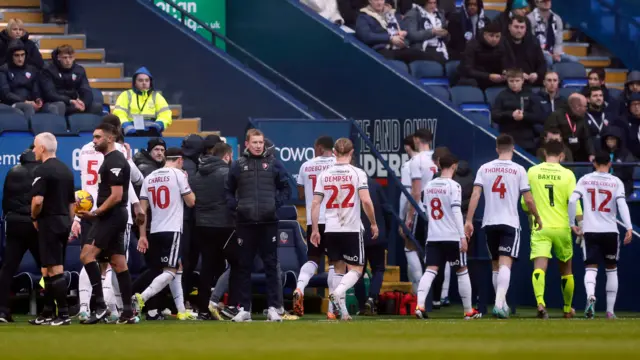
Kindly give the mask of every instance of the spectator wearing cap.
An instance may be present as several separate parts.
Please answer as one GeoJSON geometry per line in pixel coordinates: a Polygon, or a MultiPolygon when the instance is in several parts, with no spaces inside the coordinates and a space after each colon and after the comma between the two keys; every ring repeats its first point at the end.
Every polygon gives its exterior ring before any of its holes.
{"type": "Polygon", "coordinates": [[[134,73],[132,81],[132,89],[122,92],[117,99],[113,113],[120,118],[125,135],[146,135],[150,134],[158,136],[167,128],[172,124],[172,113],[166,100],[153,86],[153,78],[147,67],[141,67],[134,73]],[[135,121],[140,118],[144,120],[145,130],[138,130],[135,127],[135,121]]]}
{"type": "Polygon", "coordinates": [[[384,0],[369,0],[369,5],[361,9],[356,22],[356,37],[365,44],[369,46],[386,58],[392,60],[398,60],[407,63],[419,60],[438,60],[429,54],[417,49],[409,47],[408,32],[400,26],[402,22],[401,18],[391,6],[386,6],[384,0]]]}
{"type": "Polygon", "coordinates": [[[406,13],[404,20],[405,27],[408,33],[407,37],[411,48],[423,51],[432,59],[443,64],[449,59],[447,44],[449,40],[449,33],[447,29],[447,23],[444,12],[438,10],[438,0],[424,0],[424,6],[414,5],[412,9],[406,13]]]}
{"type": "Polygon", "coordinates": [[[134,163],[138,168],[145,178],[147,176],[152,172],[164,166],[165,159],[166,143],[162,138],[153,138],[148,141],[147,149],[141,149],[134,156],[134,163]]]}
{"type": "Polygon", "coordinates": [[[506,58],[504,45],[501,41],[502,36],[499,23],[495,22],[490,22],[485,26],[484,30],[479,38],[473,39],[468,43],[463,55],[461,62],[458,68],[461,78],[459,85],[467,85],[480,87],[483,90],[493,86],[503,86],[506,82],[506,78],[504,75],[505,67],[503,63],[506,58]]]}
{"type": "Polygon", "coordinates": [[[616,109],[609,106],[604,99],[604,91],[599,87],[594,87],[589,89],[587,94],[588,104],[588,110],[586,114],[586,119],[590,134],[593,138],[598,139],[593,143],[599,145],[600,143],[599,138],[600,140],[602,134],[619,116],[616,109]]]}
{"type": "Polygon", "coordinates": [[[506,55],[505,64],[507,68],[520,69],[523,71],[526,84],[537,86],[541,85],[545,74],[547,70],[547,66],[541,49],[535,38],[527,35],[528,31],[526,25],[528,21],[526,17],[519,15],[515,15],[509,19],[508,32],[504,41],[506,49],[506,55]]]}
{"type": "Polygon", "coordinates": [[[489,18],[485,16],[483,0],[464,0],[461,9],[449,15],[449,22],[447,28],[450,35],[450,39],[448,45],[449,56],[451,60],[461,60],[468,44],[474,39],[478,40],[482,39],[482,31],[486,25],[490,22],[489,18]]]}
{"type": "Polygon", "coordinates": [[[0,64],[4,64],[5,62],[9,62],[9,48],[12,42],[18,40],[22,41],[25,50],[27,54],[26,57],[26,64],[36,67],[38,71],[43,68],[44,62],[38,47],[33,41],[29,39],[29,33],[25,31],[23,20],[17,19],[10,19],[7,24],[6,28],[0,32],[0,64]]]}
{"type": "Polygon", "coordinates": [[[620,115],[628,114],[630,107],[630,100],[633,94],[637,94],[640,93],[640,71],[634,70],[627,75],[627,79],[625,83],[623,92],[618,100],[619,110],[620,115]]]}
{"type": "Polygon", "coordinates": [[[545,119],[558,109],[562,108],[566,109],[568,106],[567,99],[559,94],[559,81],[560,81],[558,73],[553,71],[548,71],[544,77],[543,83],[544,87],[539,93],[534,95],[534,100],[541,111],[542,118],[545,119]]]}
{"type": "Polygon", "coordinates": [[[640,93],[632,93],[629,98],[627,112],[625,116],[615,120],[611,125],[619,127],[622,131],[623,137],[624,137],[623,142],[635,158],[640,159],[640,93]]]}
{"type": "Polygon", "coordinates": [[[551,0],[535,0],[536,7],[527,17],[531,24],[534,37],[537,39],[543,51],[544,56],[548,66],[551,67],[554,63],[565,62],[578,62],[579,58],[564,53],[563,44],[563,22],[560,16],[551,10],[551,0]]]}
{"type": "Polygon", "coordinates": [[[1,107],[6,107],[11,106],[24,115],[29,118],[42,108],[43,104],[38,81],[39,71],[35,66],[26,63],[27,53],[24,44],[21,40],[14,40],[10,45],[7,54],[8,59],[6,63],[0,67],[0,99],[2,102],[1,107]]]}
{"type": "Polygon", "coordinates": [[[585,118],[587,109],[587,100],[582,94],[573,94],[568,98],[569,109],[562,109],[555,112],[545,120],[544,130],[555,128],[560,130],[564,145],[571,150],[574,161],[581,162],[592,161],[595,156],[595,150],[585,118]]]}
{"type": "Polygon", "coordinates": [[[85,113],[102,114],[102,104],[94,103],[92,91],[87,78],[85,68],[75,62],[75,50],[69,45],[63,45],[56,48],[51,54],[52,62],[45,65],[41,73],[40,80],[40,86],[45,104],[45,111],[62,116],[69,115],[75,113],[85,113]]]}
{"type": "Polygon", "coordinates": [[[582,89],[581,93],[589,98],[590,89],[596,87],[601,88],[603,92],[605,104],[609,111],[613,113],[618,114],[620,110],[618,101],[619,99],[612,97],[607,87],[605,82],[606,74],[604,68],[592,68],[588,73],[588,84],[582,89]]]}

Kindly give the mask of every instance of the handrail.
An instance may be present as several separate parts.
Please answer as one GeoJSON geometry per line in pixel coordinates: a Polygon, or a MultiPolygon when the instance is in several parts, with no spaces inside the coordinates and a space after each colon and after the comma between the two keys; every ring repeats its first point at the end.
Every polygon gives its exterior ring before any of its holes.
{"type": "MultiPolygon", "coordinates": [[[[217,38],[225,42],[225,44],[230,45],[234,48],[265,69],[301,93],[335,115],[341,118],[345,118],[344,116],[324,102],[310,93],[300,86],[279,72],[268,65],[224,35],[220,33],[202,21],[178,6],[178,4],[171,1],[164,2],[182,15],[179,21],[186,27],[188,27],[186,23],[187,19],[190,19],[207,31],[212,35],[211,43],[215,45],[215,39],[217,38]]],[[[144,0],[151,4],[153,0],[144,0]]]]}

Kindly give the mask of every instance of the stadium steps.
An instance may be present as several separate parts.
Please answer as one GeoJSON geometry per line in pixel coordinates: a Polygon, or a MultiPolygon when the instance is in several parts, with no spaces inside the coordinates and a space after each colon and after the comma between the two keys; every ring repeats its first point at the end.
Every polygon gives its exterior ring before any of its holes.
{"type": "MultiPolygon", "coordinates": [[[[121,91],[131,89],[132,78],[125,77],[123,63],[109,63],[105,61],[106,55],[105,49],[86,49],[86,34],[68,34],[66,25],[50,24],[43,24],[43,16],[40,9],[40,0],[0,0],[0,27],[5,28],[9,19],[15,18],[20,19],[25,23],[25,30],[30,33],[30,39],[37,44],[45,61],[50,60],[52,51],[57,47],[65,44],[70,45],[75,49],[75,56],[78,63],[85,67],[91,86],[102,91],[106,104],[113,105],[121,91]]],[[[172,126],[163,133],[167,136],[178,136],[182,137],[192,133],[200,132],[200,118],[182,119],[182,106],[178,104],[170,104],[174,121],[172,126]]]]}

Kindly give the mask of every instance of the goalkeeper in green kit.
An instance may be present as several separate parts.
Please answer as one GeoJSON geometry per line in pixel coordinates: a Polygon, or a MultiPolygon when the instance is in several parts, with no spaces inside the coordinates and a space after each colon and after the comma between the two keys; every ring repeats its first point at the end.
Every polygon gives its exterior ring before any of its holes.
{"type": "MultiPolygon", "coordinates": [[[[572,271],[573,244],[571,231],[568,221],[568,201],[576,186],[576,179],[574,173],[560,165],[563,155],[563,144],[558,141],[551,141],[544,145],[544,150],[546,158],[545,162],[532,167],[528,171],[528,178],[535,203],[542,221],[545,225],[541,231],[532,230],[530,259],[534,261],[534,270],[532,276],[532,282],[537,304],[539,318],[547,319],[548,315],[544,299],[545,283],[545,274],[552,250],[559,263],[564,304],[564,318],[571,318],[575,315],[575,311],[572,307],[572,301],[575,283],[572,271]]],[[[582,210],[578,203],[577,214],[578,221],[582,221],[582,210]]],[[[525,211],[528,211],[523,200],[522,205],[525,211]]]]}

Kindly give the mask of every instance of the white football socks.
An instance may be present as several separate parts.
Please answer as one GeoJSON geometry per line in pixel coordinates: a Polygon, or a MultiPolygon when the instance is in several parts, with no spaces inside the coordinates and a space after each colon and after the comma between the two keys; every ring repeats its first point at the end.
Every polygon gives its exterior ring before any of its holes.
{"type": "Polygon", "coordinates": [[[595,297],[596,280],[597,276],[598,269],[596,268],[586,268],[585,270],[584,283],[588,302],[591,297],[595,297]]]}
{"type": "Polygon", "coordinates": [[[110,266],[105,272],[105,274],[102,278],[102,285],[104,300],[107,307],[112,313],[118,313],[115,295],[112,286],[112,270],[110,266]]]}
{"type": "Polygon", "coordinates": [[[606,288],[607,312],[614,313],[614,308],[617,296],[618,286],[618,281],[617,268],[615,269],[606,269],[606,275],[607,279],[606,288]]]}
{"type": "Polygon", "coordinates": [[[176,274],[174,279],[169,284],[176,308],[179,313],[183,313],[186,312],[186,307],[185,307],[183,290],[182,285],[182,271],[178,271],[176,274]]]}
{"type": "Polygon", "coordinates": [[[347,291],[355,285],[359,279],[361,275],[360,273],[354,270],[349,270],[347,274],[342,277],[341,281],[338,286],[334,290],[334,294],[338,295],[341,297],[345,296],[347,291]]]}
{"type": "Polygon", "coordinates": [[[417,294],[419,283],[423,273],[422,269],[422,265],[419,258],[417,251],[410,251],[405,248],[405,254],[407,261],[407,273],[409,280],[412,284],[414,294],[417,294]]]}
{"type": "Polygon", "coordinates": [[[315,274],[317,270],[318,266],[315,262],[311,261],[307,261],[301,268],[298,276],[297,287],[304,295],[304,291],[310,280],[315,274]]]}
{"type": "Polygon", "coordinates": [[[497,271],[492,271],[492,284],[494,289],[494,293],[497,294],[497,281],[499,272],[497,271]]]}
{"type": "MultiPolygon", "coordinates": [[[[335,288],[333,282],[333,278],[335,274],[334,266],[330,264],[328,271],[327,283],[328,287],[329,293],[333,292],[335,288]]],[[[328,311],[329,313],[333,313],[334,309],[333,308],[333,304],[329,301],[328,307],[328,311]]]]}
{"type": "Polygon", "coordinates": [[[457,273],[458,284],[458,288],[459,292],[462,302],[465,314],[472,311],[472,290],[470,278],[468,270],[464,270],[463,272],[457,273]]]}
{"type": "Polygon", "coordinates": [[[84,266],[83,266],[79,275],[79,294],[80,312],[90,313],[90,303],[92,292],[92,285],[84,266]]]}
{"type": "Polygon", "coordinates": [[[451,267],[449,262],[448,261],[445,265],[444,270],[444,278],[440,299],[448,298],[451,278],[451,267]]]}
{"type": "Polygon", "coordinates": [[[431,287],[432,283],[436,276],[438,272],[428,269],[427,269],[422,276],[419,283],[417,295],[417,305],[421,308],[425,307],[426,299],[431,287]]]}
{"type": "Polygon", "coordinates": [[[508,266],[504,265],[500,265],[499,272],[497,279],[497,286],[496,295],[495,306],[500,309],[504,308],[506,303],[506,297],[510,283],[511,270],[508,266]]]}
{"type": "Polygon", "coordinates": [[[116,301],[116,305],[118,309],[123,309],[123,303],[121,294],[118,281],[117,276],[113,276],[115,275],[112,271],[112,277],[111,275],[112,282],[112,286],[116,301]]]}
{"type": "Polygon", "coordinates": [[[148,301],[152,297],[161,291],[173,281],[176,276],[175,274],[169,271],[164,271],[154,279],[151,284],[145,289],[141,295],[144,302],[148,301]]]}

